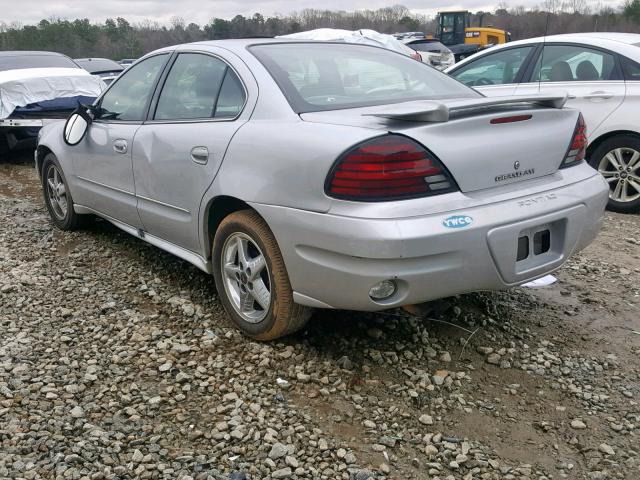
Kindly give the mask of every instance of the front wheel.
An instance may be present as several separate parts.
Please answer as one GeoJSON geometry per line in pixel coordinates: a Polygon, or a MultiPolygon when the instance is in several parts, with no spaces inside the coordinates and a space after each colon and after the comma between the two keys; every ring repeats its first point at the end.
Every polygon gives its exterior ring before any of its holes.
{"type": "Polygon", "coordinates": [[[49,153],[44,158],[42,170],[42,176],[43,194],[46,207],[55,226],[62,230],[74,230],[78,228],[80,224],[81,217],[75,213],[73,206],[73,200],[63,171],[56,157],[53,153],[49,153]]]}
{"type": "Polygon", "coordinates": [[[618,135],[605,141],[595,149],[589,160],[589,164],[599,172],[609,184],[610,188],[608,209],[618,212],[629,213],[640,211],[640,138],[630,135],[618,135]]]}
{"type": "Polygon", "coordinates": [[[272,340],[292,333],[304,327],[310,317],[311,309],[295,304],[292,290],[281,253],[272,232],[262,218],[253,210],[243,210],[230,215],[222,221],[215,235],[212,251],[215,283],[218,293],[225,309],[237,327],[247,335],[258,340],[272,340]]]}

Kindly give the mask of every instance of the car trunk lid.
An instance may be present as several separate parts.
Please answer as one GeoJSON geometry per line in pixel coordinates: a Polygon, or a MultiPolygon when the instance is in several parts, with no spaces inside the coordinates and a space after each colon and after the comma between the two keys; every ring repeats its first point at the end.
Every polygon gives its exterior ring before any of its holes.
{"type": "Polygon", "coordinates": [[[451,173],[463,192],[470,192],[544,176],[554,173],[558,169],[566,154],[576,125],[578,113],[572,110],[561,109],[567,97],[563,95],[548,96],[489,98],[479,98],[422,102],[410,102],[372,107],[300,114],[304,121],[330,123],[364,127],[408,136],[419,142],[437,156],[451,173]]]}

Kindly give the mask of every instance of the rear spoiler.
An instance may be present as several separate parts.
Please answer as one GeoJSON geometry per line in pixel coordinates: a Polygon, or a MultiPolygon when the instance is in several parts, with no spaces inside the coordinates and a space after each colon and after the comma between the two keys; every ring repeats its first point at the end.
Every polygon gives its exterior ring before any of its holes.
{"type": "Polygon", "coordinates": [[[451,113],[467,110],[488,108],[495,106],[529,104],[550,108],[562,109],[569,97],[567,93],[553,95],[521,95],[490,98],[486,97],[448,101],[446,105],[437,101],[417,101],[386,105],[382,105],[367,113],[361,114],[365,116],[371,116],[399,120],[422,122],[447,122],[451,113]]]}

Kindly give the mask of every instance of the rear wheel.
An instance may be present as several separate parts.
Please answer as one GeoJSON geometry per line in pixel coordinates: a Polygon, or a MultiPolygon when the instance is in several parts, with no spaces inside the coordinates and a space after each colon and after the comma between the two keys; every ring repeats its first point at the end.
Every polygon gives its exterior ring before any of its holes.
{"type": "Polygon", "coordinates": [[[55,226],[62,230],[74,230],[79,227],[81,218],[73,209],[73,200],[67,182],[60,165],[56,157],[52,152],[45,156],[43,163],[42,174],[43,194],[46,207],[55,226]]]}
{"type": "Polygon", "coordinates": [[[0,155],[4,155],[9,153],[9,144],[8,139],[5,132],[1,130],[0,131],[0,155]]]}
{"type": "Polygon", "coordinates": [[[605,141],[595,149],[589,160],[589,164],[601,174],[609,184],[610,188],[608,208],[613,211],[628,213],[640,211],[640,138],[630,135],[618,135],[605,141]]]}
{"type": "Polygon", "coordinates": [[[304,327],[310,317],[311,309],[296,304],[293,300],[293,294],[282,256],[274,236],[264,221],[255,211],[243,210],[230,215],[222,221],[215,235],[213,249],[214,276],[217,290],[224,307],[237,327],[250,337],[260,340],[272,340],[292,333],[304,327]]]}

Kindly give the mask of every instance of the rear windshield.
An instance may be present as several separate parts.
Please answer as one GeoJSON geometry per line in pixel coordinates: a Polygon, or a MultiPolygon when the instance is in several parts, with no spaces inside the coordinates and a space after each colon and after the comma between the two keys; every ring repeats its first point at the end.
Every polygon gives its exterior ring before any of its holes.
{"type": "Polygon", "coordinates": [[[19,69],[42,68],[79,68],[69,57],[54,55],[33,55],[15,56],[0,56],[0,71],[19,69]]]}
{"type": "Polygon", "coordinates": [[[271,74],[285,95],[294,111],[300,113],[361,107],[417,100],[428,100],[448,98],[474,98],[481,95],[457,81],[420,62],[403,55],[380,48],[350,44],[328,43],[290,43],[286,44],[263,44],[250,47],[251,52],[256,56],[271,74]]]}
{"type": "Polygon", "coordinates": [[[439,53],[450,52],[450,50],[441,43],[437,41],[418,41],[416,42],[412,42],[407,45],[414,50],[422,52],[428,52],[439,53]]]}
{"type": "Polygon", "coordinates": [[[96,59],[78,59],[74,61],[83,68],[91,73],[112,72],[118,72],[124,69],[121,65],[116,62],[109,59],[103,59],[100,58],[96,59]]]}

